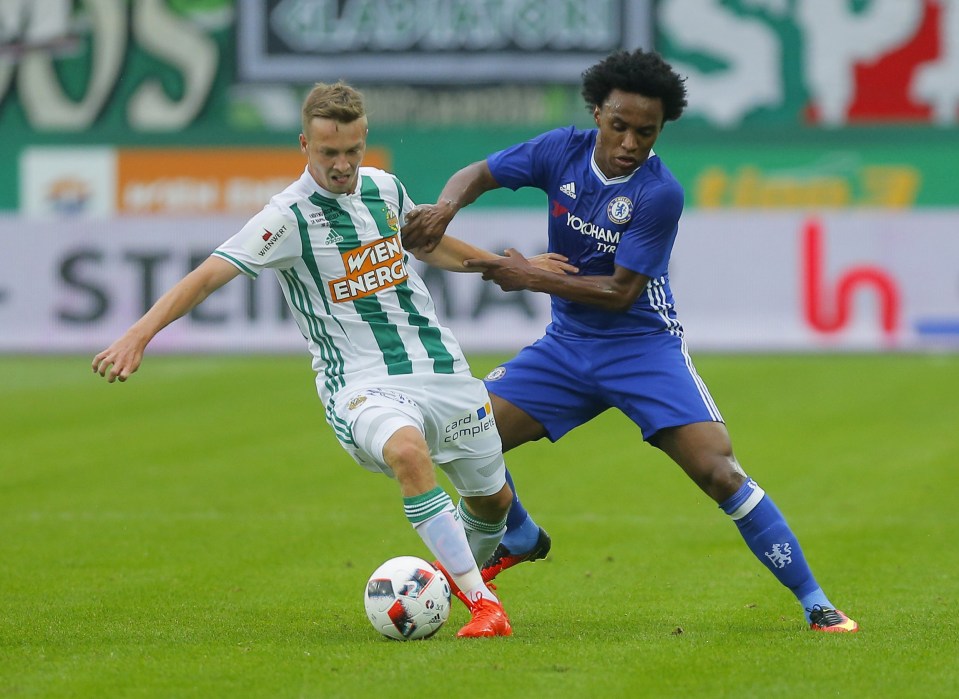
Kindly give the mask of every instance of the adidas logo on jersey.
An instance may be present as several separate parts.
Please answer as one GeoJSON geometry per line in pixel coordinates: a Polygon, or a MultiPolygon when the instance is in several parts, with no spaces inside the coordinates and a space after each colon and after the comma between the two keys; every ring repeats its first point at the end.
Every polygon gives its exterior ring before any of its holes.
{"type": "Polygon", "coordinates": [[[344,240],[342,236],[335,231],[336,230],[331,229],[325,241],[325,245],[332,245],[340,243],[344,240]]]}
{"type": "Polygon", "coordinates": [[[576,199],[575,183],[571,181],[565,184],[560,187],[560,191],[565,194],[572,199],[576,199]]]}

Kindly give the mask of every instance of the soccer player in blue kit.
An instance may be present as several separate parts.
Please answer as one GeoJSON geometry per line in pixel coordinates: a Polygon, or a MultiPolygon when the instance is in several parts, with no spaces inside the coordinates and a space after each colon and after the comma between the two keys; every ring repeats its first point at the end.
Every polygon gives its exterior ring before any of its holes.
{"type": "MultiPolygon", "coordinates": [[[[500,151],[453,174],[434,205],[420,206],[408,214],[403,232],[404,246],[429,248],[438,243],[456,212],[493,188],[537,187],[547,193],[549,204],[549,251],[566,257],[571,270],[566,274],[537,268],[512,248],[500,259],[466,261],[507,291],[525,289],[551,295],[552,321],[544,336],[485,377],[504,451],[544,436],[553,441],[611,407],[621,410],[639,426],[646,441],[666,453],[735,523],[751,552],[798,598],[810,629],[827,632],[855,632],[859,625],[834,606],[815,579],[797,539],[769,495],[744,472],[733,453],[730,437],[719,411],[689,355],[669,284],[668,265],[684,201],[683,188],[652,149],[666,122],[678,119],[686,105],[685,82],[657,53],[640,50],[615,52],[583,73],[583,94],[597,129],[560,128],[500,151]]],[[[515,495],[503,542],[482,570],[486,580],[514,564],[545,557],[551,542],[515,495]]]]}

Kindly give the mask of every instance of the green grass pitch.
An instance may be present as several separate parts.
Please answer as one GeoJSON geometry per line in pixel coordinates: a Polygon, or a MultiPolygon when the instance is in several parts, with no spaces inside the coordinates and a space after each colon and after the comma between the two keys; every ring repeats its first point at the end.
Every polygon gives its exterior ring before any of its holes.
{"type": "MultiPolygon", "coordinates": [[[[506,572],[498,585],[516,630],[512,638],[465,641],[454,637],[467,612],[457,604],[448,624],[428,642],[396,643],[377,636],[364,617],[361,592],[369,572],[391,555],[429,555],[405,519],[395,483],[358,468],[339,448],[325,423],[306,357],[151,356],[128,383],[109,385],[91,373],[88,357],[6,357],[0,366],[0,697],[737,697],[959,697],[959,557],[956,544],[959,505],[959,355],[945,355],[699,356],[696,363],[725,415],[740,461],[783,509],[826,593],[863,626],[859,635],[833,636],[805,631],[798,604],[748,552],[731,522],[621,416],[609,412],[555,444],[531,443],[507,455],[525,504],[554,537],[551,559],[506,572]]],[[[497,363],[496,357],[474,357],[478,376],[497,363]]]]}

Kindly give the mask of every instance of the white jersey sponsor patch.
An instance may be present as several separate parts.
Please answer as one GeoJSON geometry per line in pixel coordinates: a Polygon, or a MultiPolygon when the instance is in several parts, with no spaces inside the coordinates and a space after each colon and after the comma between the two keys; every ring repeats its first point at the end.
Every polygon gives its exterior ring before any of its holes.
{"type": "Polygon", "coordinates": [[[246,225],[255,229],[256,235],[250,235],[244,242],[244,249],[256,259],[265,262],[270,259],[282,240],[293,232],[294,227],[291,221],[278,213],[264,211],[253,219],[246,225]]]}

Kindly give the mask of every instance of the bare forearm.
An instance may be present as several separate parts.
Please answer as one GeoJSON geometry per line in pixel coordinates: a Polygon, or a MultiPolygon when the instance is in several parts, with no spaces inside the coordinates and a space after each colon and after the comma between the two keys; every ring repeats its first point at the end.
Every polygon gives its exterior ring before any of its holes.
{"type": "Polygon", "coordinates": [[[492,176],[485,160],[473,163],[460,170],[450,177],[437,199],[436,205],[450,211],[451,216],[461,209],[476,201],[479,196],[486,192],[499,187],[499,185],[492,176]]]}
{"type": "Polygon", "coordinates": [[[145,338],[144,345],[148,343],[157,333],[168,325],[186,314],[207,298],[214,289],[211,288],[194,272],[185,277],[178,283],[161,296],[147,312],[127,332],[145,338]]]}
{"type": "Polygon", "coordinates": [[[420,249],[426,252],[432,251],[443,237],[449,224],[459,210],[476,200],[482,193],[499,187],[489,170],[487,163],[483,160],[475,162],[457,172],[448,180],[435,204],[424,204],[415,207],[406,214],[402,233],[404,245],[409,251],[420,249]]]}
{"type": "Polygon", "coordinates": [[[528,272],[526,288],[531,291],[550,294],[571,301],[601,308],[612,311],[624,311],[630,308],[635,298],[630,295],[628,291],[617,284],[612,276],[577,276],[558,274],[539,269],[533,269],[528,272]]]}
{"type": "Polygon", "coordinates": [[[462,263],[467,259],[494,259],[500,256],[476,247],[466,242],[446,234],[434,250],[424,253],[420,248],[412,251],[415,256],[422,261],[432,266],[449,271],[460,272],[478,272],[482,270],[474,268],[468,268],[462,263]]]}
{"type": "Polygon", "coordinates": [[[146,347],[156,334],[165,327],[188,312],[218,288],[239,274],[239,270],[225,260],[211,256],[195,270],[182,279],[156,302],[147,313],[131,326],[123,335],[94,357],[92,365],[93,371],[105,377],[111,384],[116,380],[123,382],[138,370],[146,347]]]}
{"type": "Polygon", "coordinates": [[[125,333],[129,338],[141,341],[143,348],[162,329],[187,313],[206,299],[209,295],[239,274],[238,269],[228,262],[216,256],[211,256],[161,296],[147,312],[125,333]]]}

